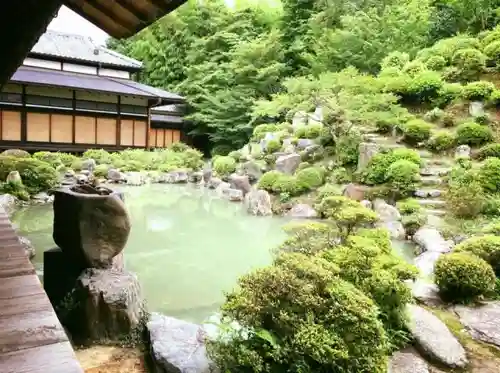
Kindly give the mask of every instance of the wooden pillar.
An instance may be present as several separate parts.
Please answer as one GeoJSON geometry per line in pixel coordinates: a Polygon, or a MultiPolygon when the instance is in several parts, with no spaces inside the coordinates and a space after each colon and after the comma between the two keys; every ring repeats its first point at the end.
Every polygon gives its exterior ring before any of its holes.
{"type": "Polygon", "coordinates": [[[121,146],[121,96],[118,96],[117,106],[117,110],[116,129],[116,145],[117,147],[121,146]]]}
{"type": "Polygon", "coordinates": [[[26,86],[22,84],[22,98],[21,121],[21,142],[26,142],[27,140],[27,117],[26,96],[26,86]]]}
{"type": "Polygon", "coordinates": [[[147,112],[147,116],[146,135],[146,149],[150,150],[150,132],[151,124],[150,125],[151,118],[151,114],[150,105],[148,102],[147,112]]]}
{"type": "Polygon", "coordinates": [[[77,91],[73,90],[72,95],[72,143],[75,144],[76,140],[75,136],[76,128],[76,119],[75,115],[76,111],[76,92],[77,91]]]}

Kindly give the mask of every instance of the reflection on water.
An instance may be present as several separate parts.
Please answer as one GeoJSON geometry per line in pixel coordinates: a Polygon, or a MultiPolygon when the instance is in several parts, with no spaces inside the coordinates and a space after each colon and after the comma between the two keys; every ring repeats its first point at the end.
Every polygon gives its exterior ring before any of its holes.
{"type": "MultiPolygon", "coordinates": [[[[231,289],[239,276],[254,268],[268,264],[271,259],[270,250],[284,240],[284,234],[281,229],[286,220],[282,218],[249,216],[242,208],[241,204],[220,200],[209,191],[184,186],[166,185],[150,185],[142,187],[123,188],[132,222],[132,230],[125,252],[126,267],[138,274],[150,309],[192,321],[200,321],[212,314],[223,300],[223,292],[231,289]]],[[[42,269],[43,251],[54,247],[52,236],[52,206],[32,206],[17,213],[14,218],[20,229],[34,244],[37,252],[34,262],[38,270],[42,269]]]]}

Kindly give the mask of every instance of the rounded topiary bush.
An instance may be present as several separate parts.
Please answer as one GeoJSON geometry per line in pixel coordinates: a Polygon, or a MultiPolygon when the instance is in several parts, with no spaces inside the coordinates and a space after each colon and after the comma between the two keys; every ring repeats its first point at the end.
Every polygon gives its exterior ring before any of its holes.
{"type": "Polygon", "coordinates": [[[407,74],[412,77],[417,75],[422,72],[427,70],[426,66],[423,62],[416,60],[415,60],[406,64],[402,69],[403,73],[407,74]]]}
{"type": "Polygon", "coordinates": [[[416,184],[419,179],[419,166],[412,162],[407,160],[401,159],[403,160],[398,160],[390,165],[386,173],[385,178],[391,190],[401,195],[405,195],[412,191],[416,190],[416,184]]]}
{"type": "Polygon", "coordinates": [[[428,148],[436,152],[441,152],[449,150],[454,147],[456,143],[456,139],[455,135],[451,132],[444,130],[440,131],[437,131],[433,133],[427,144],[428,148]]]}
{"type": "Polygon", "coordinates": [[[444,83],[438,92],[438,96],[435,102],[438,106],[443,107],[462,97],[464,88],[461,84],[457,83],[444,83]]]}
{"type": "Polygon", "coordinates": [[[301,254],[294,253],[280,255],[273,266],[257,270],[239,279],[238,288],[228,295],[222,309],[223,320],[229,323],[234,321],[241,327],[240,331],[230,328],[222,328],[222,333],[217,340],[207,341],[208,354],[222,372],[240,373],[255,372],[361,372],[380,373],[385,371],[389,346],[388,339],[378,315],[379,311],[371,299],[353,285],[336,276],[337,268],[326,260],[301,254]]]}
{"type": "Polygon", "coordinates": [[[452,58],[452,64],[460,69],[460,78],[465,80],[470,79],[475,77],[479,74],[485,69],[486,57],[482,52],[477,49],[471,48],[467,48],[456,51],[452,58]]]}
{"type": "Polygon", "coordinates": [[[450,254],[442,255],[435,264],[435,271],[434,275],[435,281],[444,300],[461,303],[462,302],[470,302],[487,295],[494,291],[496,278],[493,269],[487,262],[475,255],[461,252],[455,252],[450,254]]]}
{"type": "Polygon", "coordinates": [[[300,186],[306,190],[310,190],[316,188],[320,186],[324,183],[325,172],[323,168],[317,167],[309,167],[298,171],[296,174],[297,181],[300,186]]]}
{"type": "Polygon", "coordinates": [[[454,252],[465,252],[473,254],[481,258],[490,264],[496,273],[496,274],[500,276],[500,237],[491,234],[489,235],[472,237],[462,242],[454,248],[454,252]]]}
{"type": "Polygon", "coordinates": [[[484,49],[484,52],[488,59],[492,64],[497,64],[500,58],[500,40],[496,40],[487,45],[484,49]]]}
{"type": "Polygon", "coordinates": [[[268,191],[272,191],[274,185],[280,176],[283,175],[281,172],[274,170],[267,172],[263,174],[259,180],[259,181],[258,185],[259,189],[263,189],[268,191]]]}
{"type": "Polygon", "coordinates": [[[393,68],[400,70],[407,64],[409,63],[410,59],[409,54],[407,53],[396,51],[394,51],[390,53],[382,60],[381,67],[382,70],[385,70],[393,68]]]}
{"type": "Polygon", "coordinates": [[[27,158],[31,157],[30,153],[27,152],[27,151],[19,149],[9,149],[0,153],[1,156],[5,156],[19,158],[27,158]]]}
{"type": "Polygon", "coordinates": [[[480,168],[478,172],[478,179],[482,186],[485,191],[491,193],[495,193],[500,191],[500,158],[487,158],[480,168]]]}
{"type": "Polygon", "coordinates": [[[121,171],[128,172],[137,172],[142,171],[146,169],[145,165],[141,162],[137,160],[127,160],[121,168],[121,171]]]}
{"type": "Polygon", "coordinates": [[[256,140],[260,140],[264,138],[266,134],[266,133],[271,132],[271,133],[277,131],[277,125],[275,124],[260,124],[255,127],[253,131],[253,138],[256,140]]]}
{"type": "Polygon", "coordinates": [[[444,112],[442,109],[438,108],[433,108],[433,109],[427,112],[424,117],[426,121],[430,122],[435,123],[439,122],[443,117],[445,113],[444,112]]]}
{"type": "Polygon", "coordinates": [[[103,149],[90,149],[86,151],[82,154],[83,159],[93,159],[95,160],[97,164],[110,164],[112,159],[111,154],[107,151],[103,149]]]}
{"type": "Polygon", "coordinates": [[[412,198],[409,198],[404,200],[398,201],[396,205],[398,210],[401,214],[411,214],[419,212],[422,208],[421,206],[416,199],[412,198]]]}
{"type": "Polygon", "coordinates": [[[441,71],[446,65],[446,61],[444,57],[438,55],[434,55],[434,56],[429,57],[425,63],[426,67],[431,70],[437,71],[441,71]]]}
{"type": "Polygon", "coordinates": [[[418,166],[421,164],[421,158],[418,152],[412,149],[398,148],[400,149],[395,149],[386,153],[380,153],[375,155],[370,161],[367,167],[363,172],[362,176],[363,182],[369,185],[374,185],[383,184],[387,179],[386,173],[390,166],[390,165],[399,160],[407,160],[418,166]]]}
{"type": "Polygon", "coordinates": [[[61,166],[62,162],[60,158],[60,153],[54,152],[41,151],[33,154],[33,158],[49,163],[52,167],[57,168],[60,164],[61,166]]]}
{"type": "Polygon", "coordinates": [[[414,101],[421,103],[432,102],[439,94],[439,92],[443,86],[444,82],[440,74],[434,71],[426,70],[415,75],[411,80],[408,87],[408,93],[414,101]]]}
{"type": "Polygon", "coordinates": [[[495,90],[495,86],[493,83],[485,81],[475,81],[477,82],[472,82],[468,84],[464,87],[463,94],[463,99],[474,101],[478,101],[487,100],[495,90]]]}
{"type": "Polygon", "coordinates": [[[473,122],[466,122],[468,123],[463,123],[458,126],[456,132],[457,143],[461,145],[465,144],[473,146],[479,146],[492,141],[493,139],[493,132],[489,127],[481,125],[477,123],[473,122]]]}
{"type": "Polygon", "coordinates": [[[226,176],[232,173],[236,170],[236,163],[235,159],[229,156],[219,156],[214,160],[213,165],[214,170],[218,175],[222,176],[226,176]]]}
{"type": "Polygon", "coordinates": [[[406,143],[415,144],[428,140],[431,134],[431,131],[433,127],[431,124],[423,120],[418,119],[414,119],[406,123],[402,128],[404,136],[403,139],[406,143]]]}
{"type": "Polygon", "coordinates": [[[274,183],[272,188],[272,192],[278,194],[285,193],[291,196],[295,196],[301,194],[305,190],[304,185],[300,184],[295,176],[285,174],[281,174],[274,183]]]}
{"type": "Polygon", "coordinates": [[[486,145],[479,149],[477,153],[477,158],[481,160],[483,160],[487,158],[492,157],[500,158],[500,143],[492,143],[494,144],[490,144],[486,145]]]}
{"type": "Polygon", "coordinates": [[[110,166],[105,164],[101,164],[96,166],[93,172],[94,176],[99,177],[107,177],[107,176],[110,166]]]}
{"type": "Polygon", "coordinates": [[[232,158],[237,162],[239,161],[242,156],[242,152],[240,151],[233,151],[228,154],[228,156],[232,158]]]}
{"type": "Polygon", "coordinates": [[[265,148],[267,153],[270,154],[277,152],[281,149],[281,144],[279,140],[272,139],[272,140],[267,141],[265,148]]]}
{"type": "Polygon", "coordinates": [[[306,127],[306,138],[312,139],[316,139],[317,138],[322,134],[323,126],[319,124],[311,124],[306,127]]]}

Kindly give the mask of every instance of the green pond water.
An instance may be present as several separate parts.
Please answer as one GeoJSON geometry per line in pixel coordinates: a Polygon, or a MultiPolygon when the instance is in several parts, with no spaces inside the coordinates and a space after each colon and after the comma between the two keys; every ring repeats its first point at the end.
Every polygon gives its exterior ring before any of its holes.
{"type": "MultiPolygon", "coordinates": [[[[271,250],[282,242],[285,237],[282,227],[288,221],[283,218],[250,216],[244,210],[241,204],[222,200],[209,191],[193,187],[157,184],[140,187],[124,187],[125,199],[131,218],[132,230],[124,252],[126,267],[138,275],[149,309],[184,319],[199,322],[216,312],[224,297],[224,291],[229,291],[235,286],[237,278],[251,269],[269,264],[272,258],[271,250]]],[[[29,238],[37,250],[33,262],[39,274],[43,272],[43,252],[55,246],[52,237],[52,205],[29,207],[16,213],[13,219],[21,234],[29,238]]]]}
{"type": "MultiPolygon", "coordinates": [[[[152,184],[140,187],[122,187],[132,223],[132,230],[124,252],[126,267],[137,274],[150,310],[160,312],[190,321],[201,322],[216,312],[224,299],[224,292],[233,289],[238,277],[253,269],[270,263],[272,259],[271,250],[286,239],[282,227],[289,220],[278,217],[256,217],[248,215],[241,204],[219,199],[212,191],[186,186],[152,184]]],[[[52,237],[52,226],[53,218],[52,205],[39,205],[26,208],[17,212],[13,219],[21,234],[30,239],[36,249],[36,255],[33,261],[39,275],[43,276],[43,252],[55,246],[52,237]]],[[[412,260],[412,246],[405,243],[395,243],[396,250],[408,260],[412,260]]]]}

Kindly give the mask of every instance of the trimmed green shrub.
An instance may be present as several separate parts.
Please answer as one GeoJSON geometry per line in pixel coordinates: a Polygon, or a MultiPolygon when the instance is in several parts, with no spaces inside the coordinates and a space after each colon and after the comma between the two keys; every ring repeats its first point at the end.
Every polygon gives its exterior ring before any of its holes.
{"type": "Polygon", "coordinates": [[[462,242],[454,248],[454,252],[465,252],[473,254],[481,258],[490,264],[498,276],[500,276],[500,237],[493,235],[487,235],[481,236],[472,237],[462,242]]]}
{"type": "Polygon", "coordinates": [[[463,89],[464,89],[462,85],[458,83],[444,83],[438,92],[438,96],[435,101],[435,104],[440,107],[444,107],[463,96],[463,89]]]}
{"type": "Polygon", "coordinates": [[[484,190],[489,193],[495,193],[500,191],[500,159],[492,157],[493,158],[487,158],[481,166],[478,172],[478,179],[481,183],[484,190]]]}
{"type": "Polygon", "coordinates": [[[381,65],[381,70],[386,70],[391,68],[395,68],[399,70],[400,72],[403,67],[409,63],[410,59],[409,54],[397,51],[394,51],[390,53],[382,60],[381,65]]]}
{"type": "Polygon", "coordinates": [[[26,190],[22,182],[14,182],[10,181],[12,182],[0,182],[0,194],[9,194],[16,197],[21,200],[23,201],[27,201],[31,198],[29,194],[26,190]]]}
{"type": "Polygon", "coordinates": [[[443,86],[444,82],[440,74],[434,71],[423,71],[415,75],[411,80],[409,84],[407,92],[411,96],[412,100],[422,103],[432,102],[431,101],[438,97],[440,91],[443,86]]]}
{"type": "Polygon", "coordinates": [[[60,153],[54,152],[41,151],[33,154],[32,157],[50,164],[52,167],[57,168],[58,166],[62,164],[62,162],[60,158],[60,153]]]}
{"type": "Polygon", "coordinates": [[[348,183],[352,181],[352,177],[345,167],[338,167],[333,170],[328,178],[330,182],[338,184],[344,184],[348,183]]]}
{"type": "Polygon", "coordinates": [[[281,174],[274,183],[272,188],[272,192],[276,194],[286,193],[291,196],[295,196],[301,194],[304,190],[304,186],[298,182],[297,177],[291,175],[281,174]]]}
{"type": "Polygon", "coordinates": [[[187,144],[180,142],[174,142],[167,148],[170,150],[174,152],[179,152],[179,153],[187,151],[187,150],[191,149],[187,144]]]}
{"type": "Polygon", "coordinates": [[[18,171],[20,175],[27,192],[31,194],[35,194],[40,192],[49,190],[57,185],[59,176],[55,169],[47,163],[33,158],[21,158],[9,156],[0,156],[0,180],[5,180],[11,171],[18,171]]]}
{"type": "Polygon", "coordinates": [[[427,146],[433,151],[437,152],[441,152],[449,150],[453,148],[456,144],[456,140],[455,135],[451,132],[444,130],[440,130],[442,131],[437,131],[433,133],[431,137],[427,143],[427,146]]]}
{"type": "Polygon", "coordinates": [[[340,270],[324,259],[294,253],[280,255],[272,266],[257,270],[239,279],[237,289],[227,295],[225,304],[221,308],[223,320],[229,323],[235,320],[241,328],[222,327],[219,339],[207,341],[208,355],[223,372],[239,373],[292,372],[325,372],[335,371],[380,373],[386,368],[389,345],[383,326],[378,317],[378,309],[370,299],[353,285],[335,275],[340,270]]]}
{"type": "Polygon", "coordinates": [[[259,180],[259,181],[258,185],[259,189],[263,189],[269,191],[270,193],[273,189],[274,185],[280,176],[283,175],[281,172],[274,170],[267,172],[263,174],[259,180]]]}
{"type": "Polygon", "coordinates": [[[79,172],[77,171],[81,171],[83,163],[84,162],[80,159],[76,159],[71,163],[70,168],[73,170],[79,172]]]}
{"type": "Polygon", "coordinates": [[[496,65],[497,63],[500,59],[500,40],[495,40],[497,41],[492,42],[489,44],[484,48],[484,52],[488,59],[489,63],[496,65]]]}
{"type": "Polygon", "coordinates": [[[145,165],[141,162],[137,160],[127,160],[123,166],[121,167],[121,171],[126,172],[137,172],[142,171],[146,169],[145,165]]]}
{"type": "Polygon", "coordinates": [[[500,221],[496,220],[498,221],[494,221],[488,224],[481,229],[481,232],[485,234],[489,234],[497,236],[500,236],[500,221]]]}
{"type": "Polygon", "coordinates": [[[481,160],[483,160],[487,158],[492,157],[500,158],[500,143],[492,143],[481,147],[477,153],[477,158],[481,160]]]}
{"type": "Polygon", "coordinates": [[[500,217],[500,195],[498,194],[488,194],[481,212],[484,215],[488,217],[500,217]]]}
{"type": "Polygon", "coordinates": [[[491,266],[485,261],[477,256],[466,253],[454,252],[454,253],[442,255],[436,263],[435,268],[434,279],[444,300],[460,303],[465,302],[470,302],[482,297],[486,296],[494,291],[495,287],[495,274],[491,266]]]}
{"type": "Polygon", "coordinates": [[[339,137],[335,145],[336,152],[336,156],[335,156],[337,163],[343,166],[351,166],[356,165],[359,157],[359,145],[362,141],[361,135],[358,131],[352,130],[346,134],[339,137]]]}
{"type": "Polygon", "coordinates": [[[343,188],[341,186],[332,184],[326,184],[324,185],[318,189],[317,193],[316,202],[319,203],[325,198],[330,197],[337,196],[341,196],[343,192],[343,188]]]}
{"type": "Polygon", "coordinates": [[[491,104],[496,106],[500,105],[500,90],[496,89],[490,96],[489,100],[491,104]]]}
{"type": "Polygon", "coordinates": [[[412,198],[407,198],[409,199],[402,200],[397,202],[396,206],[398,210],[401,214],[411,214],[416,213],[421,211],[421,206],[416,199],[412,198]]]}
{"type": "Polygon", "coordinates": [[[459,50],[453,55],[452,60],[452,64],[457,67],[460,71],[460,80],[470,80],[478,77],[479,74],[484,71],[485,67],[486,60],[486,56],[482,52],[477,49],[471,48],[468,48],[459,50]]]}
{"type": "Polygon", "coordinates": [[[404,135],[403,140],[410,144],[416,144],[428,140],[431,134],[431,131],[433,127],[431,124],[423,120],[418,119],[414,119],[406,123],[402,128],[403,133],[404,135]]]}
{"type": "Polygon", "coordinates": [[[412,236],[422,227],[427,223],[427,214],[423,213],[413,213],[411,214],[402,216],[401,222],[404,228],[407,235],[412,236]]]}
{"type": "Polygon", "coordinates": [[[463,98],[467,100],[476,101],[480,101],[487,100],[491,95],[495,89],[495,85],[493,83],[486,81],[478,81],[472,82],[467,84],[464,88],[463,93],[463,98]]]}
{"type": "Polygon", "coordinates": [[[259,140],[263,139],[268,132],[274,132],[278,129],[276,124],[260,124],[255,127],[253,131],[253,136],[254,140],[259,140]]]}
{"type": "Polygon", "coordinates": [[[242,157],[242,152],[240,151],[233,151],[229,153],[228,156],[232,158],[237,162],[239,162],[241,157],[242,157]]]}
{"type": "Polygon", "coordinates": [[[458,126],[456,131],[457,143],[460,144],[465,144],[473,146],[479,146],[492,141],[493,139],[493,132],[489,127],[478,124],[474,122],[466,122],[468,123],[463,123],[458,126]]]}
{"type": "Polygon", "coordinates": [[[443,117],[444,116],[444,112],[442,109],[438,108],[433,108],[433,109],[427,112],[424,117],[425,120],[432,123],[436,123],[440,121],[443,117]]]}
{"type": "Polygon", "coordinates": [[[214,160],[213,165],[214,170],[218,175],[223,176],[227,176],[232,173],[236,170],[236,163],[235,159],[229,156],[219,156],[214,160]]]}
{"type": "Polygon", "coordinates": [[[96,177],[107,177],[107,176],[110,166],[105,164],[99,164],[101,165],[97,165],[94,170],[93,173],[96,177]]]}
{"type": "Polygon", "coordinates": [[[474,122],[479,124],[485,126],[489,125],[491,121],[489,115],[486,113],[479,115],[474,118],[474,122]]]}
{"type": "Polygon", "coordinates": [[[281,145],[280,141],[274,139],[270,139],[272,140],[267,141],[266,146],[266,151],[269,155],[270,154],[277,152],[281,149],[281,145]]]}
{"type": "Polygon", "coordinates": [[[403,67],[402,72],[409,75],[409,76],[414,77],[421,73],[427,70],[426,66],[423,62],[416,60],[413,61],[409,62],[403,67]]]}
{"type": "MultiPolygon", "coordinates": [[[[450,172],[448,183],[449,188],[446,194],[447,208],[457,216],[468,218],[473,217],[481,213],[484,208],[486,200],[483,188],[481,184],[478,180],[478,176],[475,170],[469,169],[460,166],[455,168],[450,172]]],[[[469,167],[467,163],[465,166],[469,167]]]]}
{"type": "Polygon", "coordinates": [[[303,190],[311,190],[320,186],[324,183],[325,172],[322,168],[318,167],[310,167],[298,171],[296,174],[297,182],[303,190]]]}
{"type": "Polygon", "coordinates": [[[387,170],[385,177],[388,185],[392,192],[403,196],[416,189],[416,184],[419,179],[419,166],[412,162],[407,160],[399,160],[391,164],[387,170]]]}
{"type": "Polygon", "coordinates": [[[367,167],[363,172],[361,176],[364,183],[370,185],[377,185],[385,183],[387,179],[386,173],[390,166],[390,165],[399,160],[407,160],[419,166],[421,163],[421,157],[417,151],[410,149],[398,148],[400,149],[394,149],[386,153],[380,153],[375,155],[370,161],[367,167]]]}
{"type": "Polygon", "coordinates": [[[111,154],[107,151],[103,149],[90,149],[86,151],[85,151],[82,156],[83,159],[94,159],[97,164],[110,164],[112,159],[111,154]]]}
{"type": "Polygon", "coordinates": [[[425,63],[426,67],[431,70],[437,71],[441,71],[446,65],[446,61],[444,57],[436,55],[435,56],[431,56],[425,63]]]}

